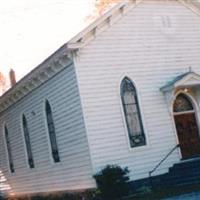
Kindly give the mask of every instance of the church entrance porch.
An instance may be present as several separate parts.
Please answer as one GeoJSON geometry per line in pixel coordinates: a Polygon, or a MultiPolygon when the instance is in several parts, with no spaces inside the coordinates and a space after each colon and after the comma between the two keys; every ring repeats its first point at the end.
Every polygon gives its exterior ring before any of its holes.
{"type": "Polygon", "coordinates": [[[200,84],[200,75],[192,72],[190,68],[190,71],[186,73],[180,75],[176,77],[165,85],[161,89],[166,99],[167,104],[174,123],[175,133],[177,137],[177,142],[180,146],[180,153],[181,159],[187,159],[196,157],[200,155],[200,125],[199,121],[200,117],[199,113],[200,111],[199,107],[200,99],[200,92],[199,88],[200,84]]]}

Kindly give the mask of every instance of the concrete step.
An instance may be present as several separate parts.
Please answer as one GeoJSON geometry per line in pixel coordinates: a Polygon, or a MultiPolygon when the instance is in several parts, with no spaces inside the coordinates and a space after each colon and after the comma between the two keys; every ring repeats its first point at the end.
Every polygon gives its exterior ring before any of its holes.
{"type": "Polygon", "coordinates": [[[196,177],[187,177],[183,178],[169,179],[163,180],[163,185],[168,186],[175,186],[186,185],[199,184],[200,182],[200,176],[196,177]]]}
{"type": "Polygon", "coordinates": [[[186,161],[175,164],[174,166],[169,169],[169,172],[162,177],[162,185],[165,186],[174,186],[187,185],[196,184],[200,183],[200,159],[195,159],[187,161],[186,161]]]}
{"type": "Polygon", "coordinates": [[[200,159],[198,158],[199,159],[194,159],[186,161],[183,161],[179,163],[175,164],[174,165],[171,169],[177,170],[180,169],[188,168],[193,167],[194,168],[195,167],[199,167],[200,165],[200,159]]]}

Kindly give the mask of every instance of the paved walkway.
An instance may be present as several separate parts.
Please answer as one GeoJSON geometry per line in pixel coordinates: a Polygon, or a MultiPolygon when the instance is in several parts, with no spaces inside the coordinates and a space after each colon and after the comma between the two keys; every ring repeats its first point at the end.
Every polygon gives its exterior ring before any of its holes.
{"type": "Polygon", "coordinates": [[[179,196],[170,198],[162,199],[165,200],[200,200],[200,192],[195,192],[197,193],[192,193],[179,196]]]}

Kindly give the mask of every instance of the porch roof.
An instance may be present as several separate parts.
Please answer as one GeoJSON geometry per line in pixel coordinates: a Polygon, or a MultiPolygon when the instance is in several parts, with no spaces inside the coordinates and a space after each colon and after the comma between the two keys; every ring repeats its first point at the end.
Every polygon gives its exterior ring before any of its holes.
{"type": "Polygon", "coordinates": [[[174,78],[168,82],[164,86],[159,89],[163,92],[171,91],[177,88],[186,87],[193,87],[199,85],[200,85],[200,75],[196,73],[192,72],[186,72],[188,73],[184,73],[174,78]]]}

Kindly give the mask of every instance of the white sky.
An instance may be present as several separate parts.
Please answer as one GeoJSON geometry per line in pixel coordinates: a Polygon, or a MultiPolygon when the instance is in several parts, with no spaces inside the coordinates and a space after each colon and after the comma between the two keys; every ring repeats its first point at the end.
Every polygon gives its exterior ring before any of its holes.
{"type": "Polygon", "coordinates": [[[56,50],[84,27],[86,23],[85,20],[86,16],[92,13],[94,0],[0,0],[0,71],[7,74],[10,68],[13,68],[16,72],[17,78],[18,80],[43,61],[47,57],[56,50]]]}

